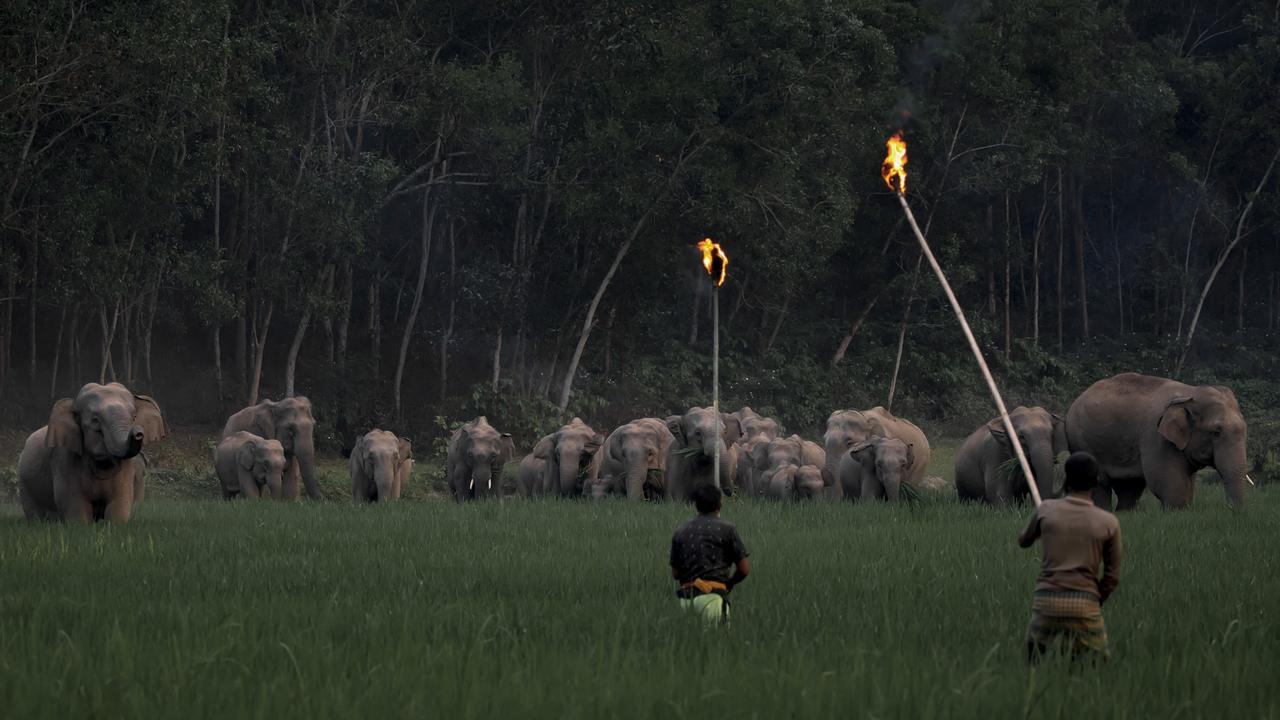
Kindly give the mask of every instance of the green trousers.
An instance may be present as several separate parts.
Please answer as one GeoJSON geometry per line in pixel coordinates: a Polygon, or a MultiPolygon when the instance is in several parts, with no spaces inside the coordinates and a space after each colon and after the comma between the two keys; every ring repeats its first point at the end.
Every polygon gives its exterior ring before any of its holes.
{"type": "Polygon", "coordinates": [[[682,598],[678,600],[680,607],[686,611],[693,611],[700,615],[703,621],[710,625],[729,625],[729,604],[721,594],[709,593],[686,599],[682,598]]]}

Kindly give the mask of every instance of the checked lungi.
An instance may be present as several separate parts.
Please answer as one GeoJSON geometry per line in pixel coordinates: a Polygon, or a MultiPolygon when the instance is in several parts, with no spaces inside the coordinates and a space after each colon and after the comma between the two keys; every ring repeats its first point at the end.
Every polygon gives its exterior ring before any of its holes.
{"type": "Polygon", "coordinates": [[[1027,632],[1028,652],[1035,658],[1056,642],[1064,642],[1072,657],[1093,654],[1107,660],[1109,656],[1109,641],[1098,598],[1088,592],[1059,592],[1039,591],[1034,594],[1031,620],[1027,632]]]}

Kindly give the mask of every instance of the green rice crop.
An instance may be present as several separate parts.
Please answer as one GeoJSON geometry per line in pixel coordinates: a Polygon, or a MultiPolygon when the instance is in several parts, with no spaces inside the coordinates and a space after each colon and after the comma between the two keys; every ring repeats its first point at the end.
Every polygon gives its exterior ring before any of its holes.
{"type": "Polygon", "coordinates": [[[566,717],[992,717],[1280,717],[1280,698],[1271,679],[1280,658],[1280,565],[1272,548],[1280,522],[1280,491],[1255,491],[1244,513],[1227,510],[1219,487],[1204,487],[1192,511],[1165,513],[1147,496],[1145,509],[1121,516],[1127,555],[1123,583],[1104,610],[1113,642],[1113,661],[1095,670],[1053,659],[1031,671],[1021,652],[1038,555],[1014,543],[1029,510],[958,505],[949,493],[898,506],[728,500],[725,510],[752,552],[753,577],[734,593],[732,627],[707,631],[678,611],[666,565],[670,533],[692,510],[678,504],[507,500],[459,506],[432,498],[385,505],[147,499],[129,524],[84,526],[25,522],[14,504],[0,505],[0,706],[3,717],[566,717]]]}

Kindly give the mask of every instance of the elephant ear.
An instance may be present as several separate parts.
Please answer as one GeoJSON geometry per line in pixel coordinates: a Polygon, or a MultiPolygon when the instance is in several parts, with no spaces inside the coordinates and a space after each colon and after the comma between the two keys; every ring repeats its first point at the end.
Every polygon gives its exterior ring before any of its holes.
{"type": "Polygon", "coordinates": [[[157,402],[149,396],[143,395],[134,395],[135,405],[135,421],[142,427],[144,435],[144,443],[150,443],[158,441],[167,435],[167,429],[162,417],[160,409],[157,402]]]}
{"type": "Polygon", "coordinates": [[[1193,399],[1189,397],[1178,397],[1171,400],[1158,422],[1158,428],[1161,436],[1180,450],[1184,450],[1190,442],[1191,420],[1187,406],[1193,399]]]}
{"type": "Polygon", "coordinates": [[[753,465],[759,469],[763,469],[767,466],[769,449],[770,442],[759,441],[750,449],[750,455],[753,465]]]}
{"type": "Polygon", "coordinates": [[[857,460],[859,455],[873,450],[877,444],[876,440],[873,438],[858,443],[851,447],[849,451],[850,456],[857,460]]]}
{"type": "Polygon", "coordinates": [[[412,443],[408,438],[397,437],[398,453],[398,461],[402,463],[407,460],[412,459],[412,443]]]}
{"type": "Polygon", "coordinates": [[[350,472],[352,477],[353,485],[363,485],[366,481],[369,474],[367,470],[366,461],[367,435],[362,435],[357,440],[352,450],[350,457],[350,472]]]}
{"type": "Polygon", "coordinates": [[[686,442],[686,438],[683,427],[683,416],[673,415],[666,418],[665,423],[668,429],[672,434],[678,443],[683,446],[686,442]]]}
{"type": "Polygon", "coordinates": [[[499,454],[500,462],[504,464],[512,458],[515,454],[515,448],[511,433],[500,433],[499,450],[499,454]]]}
{"type": "Polygon", "coordinates": [[[742,437],[742,428],[740,420],[734,415],[726,413],[721,413],[721,417],[723,424],[722,438],[727,447],[734,444],[742,437]]]}
{"type": "Polygon", "coordinates": [[[264,401],[253,408],[252,421],[249,431],[261,437],[271,439],[275,438],[275,420],[276,404],[272,401],[264,401]]]}
{"type": "Polygon", "coordinates": [[[74,401],[70,398],[64,398],[57,401],[51,410],[46,437],[46,447],[60,447],[77,454],[82,452],[82,434],[77,413],[74,407],[74,401]]]}
{"type": "Polygon", "coordinates": [[[1008,435],[1002,418],[998,417],[986,423],[986,428],[993,438],[1009,449],[1010,445],[1008,435]]]}
{"type": "Polygon", "coordinates": [[[584,450],[585,454],[592,456],[596,454],[604,443],[605,439],[602,433],[596,433],[585,443],[584,450]]]}
{"type": "Polygon", "coordinates": [[[245,471],[249,471],[253,468],[255,461],[255,455],[257,448],[257,442],[253,440],[248,440],[241,444],[236,453],[237,463],[240,468],[245,471]]]}

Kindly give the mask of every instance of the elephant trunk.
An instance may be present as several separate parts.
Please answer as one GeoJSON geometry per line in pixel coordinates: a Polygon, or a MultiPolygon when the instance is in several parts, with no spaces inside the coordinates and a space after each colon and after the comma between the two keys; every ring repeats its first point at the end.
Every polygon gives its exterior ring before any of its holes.
{"type": "Polygon", "coordinates": [[[489,492],[492,475],[492,468],[488,460],[477,458],[472,465],[473,495],[478,498],[489,492]]]}
{"type": "Polygon", "coordinates": [[[283,499],[283,467],[279,469],[273,469],[267,474],[266,483],[273,500],[279,500],[283,499]]]}
{"type": "Polygon", "coordinates": [[[137,456],[142,450],[144,433],[141,427],[133,423],[132,418],[122,409],[113,408],[108,411],[104,420],[105,429],[103,435],[105,444],[112,457],[119,459],[128,459],[137,456]]]}
{"type": "Polygon", "coordinates": [[[579,469],[580,453],[562,450],[558,457],[558,486],[559,494],[563,496],[576,495],[580,493],[579,480],[579,469]]]}
{"type": "Polygon", "coordinates": [[[375,466],[373,479],[376,489],[376,496],[379,501],[391,499],[392,491],[394,483],[394,472],[390,463],[385,463],[375,466]]]}
{"type": "Polygon", "coordinates": [[[628,450],[625,455],[626,461],[626,493],[629,498],[641,500],[644,496],[644,487],[647,480],[648,468],[647,450],[642,448],[634,450],[628,450]]]}
{"type": "Polygon", "coordinates": [[[880,481],[884,494],[885,501],[896,502],[900,499],[900,492],[903,479],[903,473],[897,471],[890,473],[885,473],[880,476],[880,481]]]}
{"type": "MultiPolygon", "coordinates": [[[[725,473],[727,466],[727,454],[724,444],[719,436],[705,435],[702,444],[702,452],[708,462],[713,462],[718,453],[719,456],[721,473],[725,473]]],[[[718,488],[724,489],[725,485],[721,483],[721,478],[717,476],[712,478],[712,484],[718,488]]]]}
{"type": "Polygon", "coordinates": [[[1035,477],[1036,486],[1042,498],[1051,498],[1055,496],[1054,481],[1055,477],[1054,472],[1055,459],[1053,456],[1051,447],[1040,447],[1029,451],[1028,459],[1035,477]]]}
{"type": "Polygon", "coordinates": [[[309,498],[318,500],[323,498],[315,476],[315,453],[313,440],[309,438],[296,438],[293,445],[293,452],[298,464],[298,469],[309,498]]]}
{"type": "Polygon", "coordinates": [[[1247,472],[1248,468],[1244,448],[1244,443],[1242,442],[1237,446],[1226,448],[1221,453],[1215,449],[1214,466],[1221,476],[1229,503],[1236,507],[1242,507],[1244,503],[1244,484],[1249,482],[1247,472]]]}

